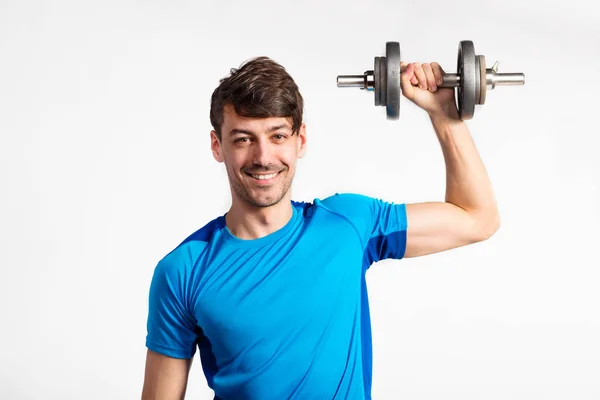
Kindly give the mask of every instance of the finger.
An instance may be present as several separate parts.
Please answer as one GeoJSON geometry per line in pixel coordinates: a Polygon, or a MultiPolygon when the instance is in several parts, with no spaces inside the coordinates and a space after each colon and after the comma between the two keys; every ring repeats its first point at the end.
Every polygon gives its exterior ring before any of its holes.
{"type": "Polygon", "coordinates": [[[401,73],[406,73],[408,77],[411,84],[415,85],[417,84],[417,80],[415,76],[414,75],[414,66],[405,62],[401,62],[401,73]],[[410,66],[413,66],[409,69],[409,68],[410,66]]]}
{"type": "Polygon", "coordinates": [[[414,76],[414,67],[410,64],[403,62],[401,62],[401,68],[400,72],[402,75],[406,75],[409,80],[412,80],[414,76]]]}
{"type": "Polygon", "coordinates": [[[442,85],[444,72],[440,65],[436,62],[432,62],[431,65],[436,84],[438,87],[442,85]]]}
{"type": "Polygon", "coordinates": [[[437,88],[435,79],[431,64],[427,63],[426,63],[422,65],[422,66],[426,79],[428,91],[432,92],[436,91],[437,88]]]}
{"type": "Polygon", "coordinates": [[[410,99],[414,96],[414,88],[411,82],[414,77],[414,64],[407,64],[404,69],[400,76],[401,82],[401,87],[403,95],[410,99]]]}
{"type": "Polygon", "coordinates": [[[414,73],[416,77],[417,81],[418,82],[413,84],[417,85],[421,89],[426,90],[427,88],[427,80],[421,64],[419,63],[414,63],[415,70],[414,73]]]}
{"type": "Polygon", "coordinates": [[[407,76],[408,82],[412,84],[416,84],[417,83],[417,79],[414,75],[414,68],[412,65],[405,62],[401,61],[400,66],[400,70],[401,74],[406,74],[407,76]],[[408,68],[411,67],[410,69],[408,68]]]}

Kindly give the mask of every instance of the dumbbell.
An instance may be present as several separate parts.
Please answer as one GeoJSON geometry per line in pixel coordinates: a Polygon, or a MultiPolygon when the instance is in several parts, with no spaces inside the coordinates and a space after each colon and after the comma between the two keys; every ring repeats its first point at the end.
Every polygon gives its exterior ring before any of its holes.
{"type": "MultiPolygon", "coordinates": [[[[521,85],[525,83],[524,73],[498,73],[498,65],[497,61],[491,68],[487,68],[484,55],[476,55],[473,42],[468,40],[464,40],[459,43],[458,52],[457,73],[444,73],[443,82],[439,87],[448,88],[456,88],[456,97],[459,115],[462,120],[472,119],[474,115],[475,105],[483,105],[485,102],[487,90],[492,90],[497,86],[510,86],[521,85]]],[[[400,78],[400,49],[399,42],[386,42],[386,56],[374,57],[374,69],[365,71],[363,75],[337,75],[337,87],[355,87],[374,92],[375,106],[386,106],[387,119],[392,120],[399,119],[401,91],[400,78]]]]}

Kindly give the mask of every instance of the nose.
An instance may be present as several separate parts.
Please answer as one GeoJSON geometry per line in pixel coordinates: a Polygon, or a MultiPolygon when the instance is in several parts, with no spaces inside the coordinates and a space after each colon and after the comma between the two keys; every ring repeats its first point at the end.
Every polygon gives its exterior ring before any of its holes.
{"type": "Polygon", "coordinates": [[[253,161],[252,159],[253,164],[263,166],[265,167],[273,163],[273,150],[271,145],[268,140],[257,140],[253,148],[253,161]]]}

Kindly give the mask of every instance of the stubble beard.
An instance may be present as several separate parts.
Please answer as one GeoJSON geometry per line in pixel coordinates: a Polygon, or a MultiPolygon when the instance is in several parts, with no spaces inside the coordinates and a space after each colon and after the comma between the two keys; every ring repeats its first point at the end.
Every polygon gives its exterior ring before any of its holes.
{"type": "Polygon", "coordinates": [[[251,190],[236,177],[232,177],[228,170],[228,175],[231,186],[236,196],[241,200],[254,207],[261,208],[271,207],[279,203],[283,199],[290,189],[293,176],[289,175],[289,169],[285,169],[280,173],[287,175],[278,177],[278,180],[283,180],[274,185],[264,188],[258,188],[254,190],[251,190]]]}

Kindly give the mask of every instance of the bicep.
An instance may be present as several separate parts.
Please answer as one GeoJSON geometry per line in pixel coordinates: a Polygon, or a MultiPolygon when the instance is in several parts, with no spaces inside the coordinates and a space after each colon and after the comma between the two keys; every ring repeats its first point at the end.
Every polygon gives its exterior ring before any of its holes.
{"type": "Polygon", "coordinates": [[[471,244],[485,239],[485,230],[480,218],[455,205],[444,202],[423,202],[425,203],[407,204],[407,240],[405,257],[415,257],[443,251],[471,244]]]}
{"type": "Polygon", "coordinates": [[[142,400],[179,400],[184,399],[186,390],[189,373],[192,364],[193,358],[174,358],[155,352],[151,350],[147,350],[145,373],[142,396],[142,400]]]}

